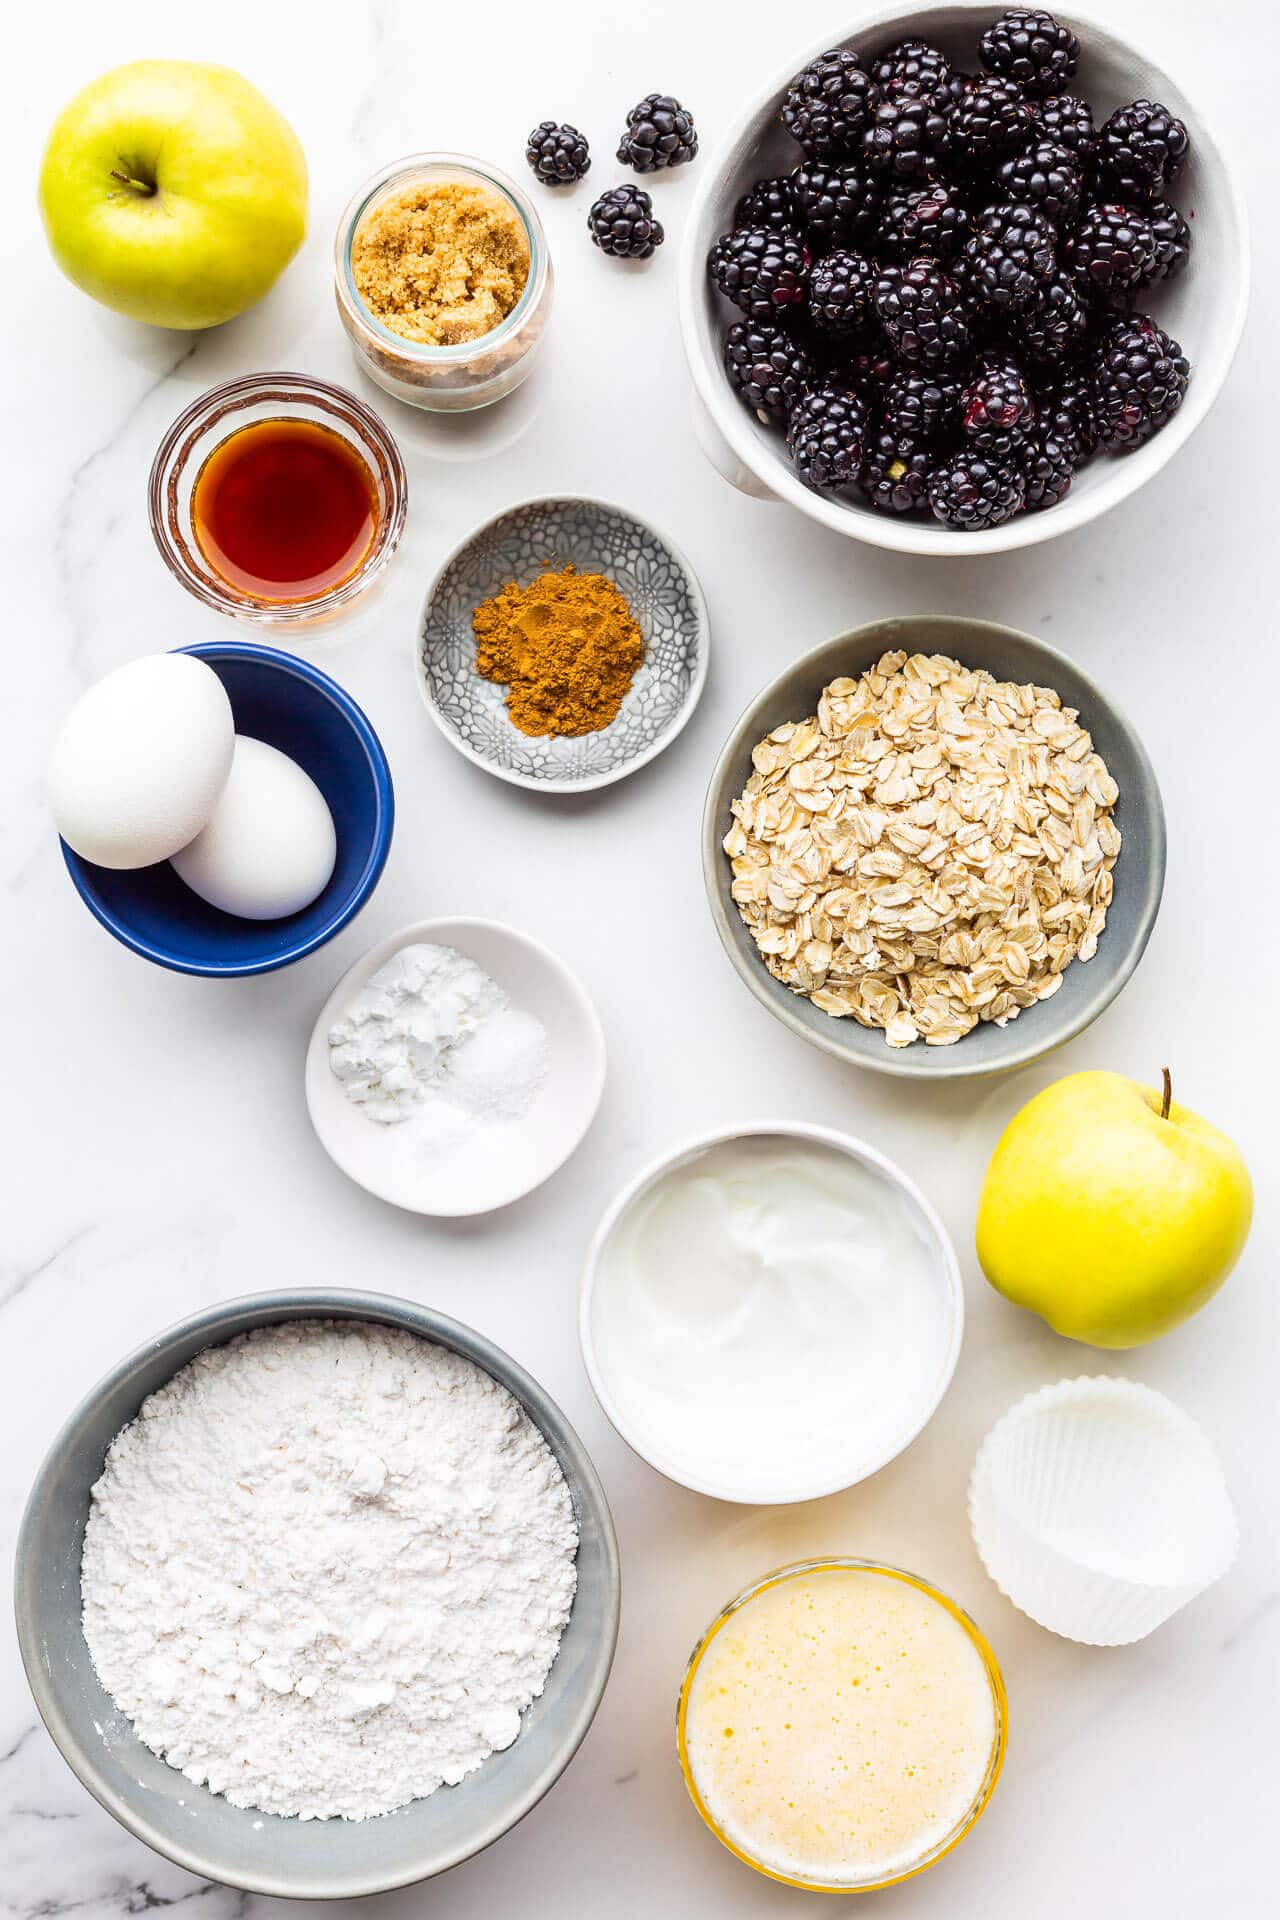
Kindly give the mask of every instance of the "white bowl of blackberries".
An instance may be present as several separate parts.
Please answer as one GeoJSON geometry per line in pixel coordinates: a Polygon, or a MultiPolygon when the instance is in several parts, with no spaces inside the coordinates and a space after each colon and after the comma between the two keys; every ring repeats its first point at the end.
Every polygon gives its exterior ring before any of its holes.
{"type": "Polygon", "coordinates": [[[1207,412],[1230,367],[1247,305],[1248,243],[1240,196],[1205,118],[1152,60],[1095,23],[1037,9],[993,10],[988,1],[881,15],[843,43],[821,47],[758,98],[708,171],[690,220],[681,275],[682,327],[702,413],[703,441],[723,473],[748,491],[782,498],[843,533],[902,551],[955,553],[1022,547],[1086,523],[1134,491],[1163,466],[1207,412]]]}

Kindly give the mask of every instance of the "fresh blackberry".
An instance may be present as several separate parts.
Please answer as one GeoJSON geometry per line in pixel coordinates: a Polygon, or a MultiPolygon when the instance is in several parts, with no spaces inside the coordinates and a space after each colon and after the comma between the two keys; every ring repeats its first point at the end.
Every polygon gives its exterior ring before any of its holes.
{"type": "Polygon", "coordinates": [[[858,353],[846,362],[847,373],[851,383],[869,398],[878,400],[885,392],[899,371],[896,363],[885,347],[876,347],[858,353]]]}
{"type": "Polygon", "coordinates": [[[997,179],[1003,199],[1035,206],[1059,229],[1071,224],[1079,206],[1084,185],[1082,164],[1068,147],[1046,140],[1036,140],[1025,149],[1002,162],[997,171],[997,179]]]}
{"type": "Polygon", "coordinates": [[[968,323],[972,344],[976,352],[988,342],[1001,318],[998,310],[988,303],[981,285],[981,274],[966,250],[946,264],[946,272],[957,288],[961,296],[968,323]]]}
{"type": "Polygon", "coordinates": [[[1186,267],[1190,252],[1191,236],[1189,226],[1179,211],[1166,202],[1159,202],[1147,209],[1156,248],[1156,264],[1151,277],[1166,281],[1179,274],[1186,267]]]}
{"type": "Polygon", "coordinates": [[[1008,315],[1030,307],[1055,275],[1056,265],[1054,228],[1043,214],[1025,203],[1002,203],[986,208],[979,217],[965,255],[973,267],[978,291],[987,302],[1008,315]]]}
{"type": "Polygon", "coordinates": [[[803,224],[792,175],[761,179],[740,198],[735,209],[733,227],[762,227],[777,231],[798,231],[803,224]]]}
{"type": "Polygon", "coordinates": [[[1038,397],[1038,422],[1041,432],[1061,443],[1077,469],[1087,463],[1096,449],[1098,440],[1097,400],[1091,373],[1087,367],[1074,366],[1038,397]]]}
{"type": "Polygon", "coordinates": [[[1025,510],[1030,512],[1043,510],[1058,503],[1065,496],[1071,485],[1076,466],[1070,447],[1065,441],[1048,432],[1032,434],[1022,464],[1025,487],[1025,510]]]}
{"type": "Polygon", "coordinates": [[[886,96],[906,95],[929,100],[945,108],[951,104],[950,88],[953,76],[950,63],[940,50],[919,40],[908,39],[892,47],[872,64],[871,77],[886,96]]]}
{"type": "Polygon", "coordinates": [[[876,240],[886,202],[886,185],[872,176],[861,162],[850,162],[835,166],[810,162],[800,167],[792,177],[796,201],[807,240],[818,251],[839,247],[867,248],[876,240]]]}
{"type": "Polygon", "coordinates": [[[1012,81],[995,76],[977,80],[967,89],[963,98],[954,106],[951,117],[952,150],[957,160],[972,172],[979,172],[992,166],[1002,157],[1026,144],[1033,132],[1032,107],[1020,88],[1012,81]]]}
{"type": "Polygon", "coordinates": [[[990,353],[983,356],[960,394],[958,421],[964,434],[972,439],[993,429],[1027,428],[1035,421],[1035,405],[1030,385],[1021,367],[1007,354],[990,353]]]}
{"type": "Polygon", "coordinates": [[[926,505],[934,457],[925,446],[887,424],[883,424],[869,436],[858,478],[859,490],[873,508],[883,512],[901,514],[917,511],[926,505]]]}
{"type": "Polygon", "coordinates": [[[742,228],[722,236],[709,251],[708,270],[719,290],[753,320],[777,319],[787,310],[804,303],[810,260],[808,249],[796,235],[762,228],[742,228]]]}
{"type": "Polygon", "coordinates": [[[1048,284],[1038,301],[1029,309],[1013,318],[1012,330],[1017,346],[1036,362],[1045,365],[1063,362],[1081,346],[1088,332],[1089,310],[1074,280],[1067,273],[1059,272],[1048,284]]]}
{"type": "Polygon", "coordinates": [[[652,92],[629,111],[616,156],[617,160],[643,175],[692,161],[698,150],[698,137],[692,117],[673,96],[652,92]]]}
{"type": "Polygon", "coordinates": [[[793,79],[784,98],[782,120],[809,159],[834,160],[854,155],[879,93],[856,54],[842,48],[823,53],[793,79]]]}
{"type": "Polygon", "coordinates": [[[883,426],[898,438],[924,447],[938,445],[952,434],[960,415],[962,385],[959,379],[944,373],[916,372],[903,369],[896,373],[884,392],[882,419],[883,426]]]}
{"type": "Polygon", "coordinates": [[[1163,198],[1166,187],[1180,174],[1190,145],[1186,126],[1161,105],[1148,99],[1139,99],[1113,113],[1099,133],[1098,162],[1100,173],[1109,193],[1123,201],[1148,201],[1163,198]]]}
{"type": "Polygon", "coordinates": [[[863,134],[863,152],[871,171],[902,181],[921,181],[931,176],[944,162],[950,145],[950,123],[947,111],[931,99],[903,93],[884,97],[874,107],[863,134]]]}
{"type": "Polygon", "coordinates": [[[584,177],[591,164],[588,144],[584,136],[569,123],[557,123],[547,120],[535,127],[527,137],[526,156],[529,164],[538,179],[548,186],[572,184],[584,177]]]}
{"type": "Polygon", "coordinates": [[[962,292],[934,261],[921,256],[904,267],[882,268],[876,283],[875,302],[877,315],[895,357],[904,365],[940,367],[954,365],[968,356],[974,344],[962,292]]]}
{"type": "Polygon", "coordinates": [[[1124,206],[1100,204],[1089,208],[1064,248],[1064,266],[1094,294],[1106,296],[1137,285],[1154,274],[1157,262],[1156,238],[1150,221],[1142,211],[1124,206]]]}
{"type": "Polygon", "coordinates": [[[971,231],[971,217],[958,188],[938,179],[918,188],[891,190],[886,203],[878,237],[878,252],[891,259],[907,259],[925,253],[943,262],[955,255],[965,243],[971,231]]]}
{"type": "Polygon", "coordinates": [[[593,243],[606,254],[618,258],[641,259],[651,256],[664,239],[664,228],[654,217],[651,198],[644,190],[632,185],[620,185],[605,192],[593,203],[588,216],[588,225],[593,243]]]}
{"type": "Polygon", "coordinates": [[[849,250],[837,250],[823,257],[813,268],[810,276],[808,301],[810,317],[815,327],[831,335],[850,338],[867,332],[875,323],[874,292],[877,271],[873,262],[861,253],[849,250]]]}
{"type": "Polygon", "coordinates": [[[799,400],[790,417],[787,436],[788,449],[799,476],[809,486],[821,491],[830,491],[852,483],[861,467],[868,421],[867,405],[856,393],[832,382],[809,389],[799,400]]]}
{"type": "Polygon", "coordinates": [[[1074,32],[1041,9],[1011,8],[998,18],[981,36],[980,53],[984,66],[1024,88],[1029,94],[1046,96],[1061,93],[1076,71],[1081,50],[1074,32]]]}
{"type": "Polygon", "coordinates": [[[1022,510],[1025,496],[1025,483],[1022,473],[1013,465],[1002,465],[969,447],[944,459],[934,470],[928,485],[928,502],[936,518],[946,525],[959,530],[980,530],[1001,525],[1022,510]]]}
{"type": "Polygon", "coordinates": [[[1124,452],[1148,440],[1164,426],[1183,402],[1191,371],[1180,346],[1148,316],[1134,313],[1108,328],[1097,350],[1093,370],[1100,444],[1109,451],[1124,452]]]}
{"type": "Polygon", "coordinates": [[[744,404],[763,419],[771,419],[784,424],[813,377],[812,363],[804,350],[790,334],[778,326],[744,319],[731,326],[723,344],[723,359],[729,383],[744,404]]]}
{"type": "Polygon", "coordinates": [[[1033,105],[1033,115],[1037,137],[1062,146],[1074,153],[1086,174],[1092,168],[1098,149],[1098,136],[1091,104],[1079,95],[1061,94],[1042,100],[1036,100],[1033,105]]]}

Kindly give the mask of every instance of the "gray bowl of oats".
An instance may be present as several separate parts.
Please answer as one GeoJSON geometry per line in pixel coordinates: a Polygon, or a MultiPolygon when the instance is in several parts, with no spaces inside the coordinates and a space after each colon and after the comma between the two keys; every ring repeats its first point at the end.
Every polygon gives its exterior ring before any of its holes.
{"type": "Polygon", "coordinates": [[[1159,786],[1140,738],[1099,687],[1070,659],[1025,633],[959,616],[929,615],[876,622],[830,640],[787,669],[754,700],[733,730],[710,782],[703,820],[703,867],[714,922],[735,970],[761,1004],[803,1038],[852,1064],[906,1078],[962,1078],[1023,1067],[1082,1032],[1122,990],[1141,958],[1159,911],[1167,838],[1159,786]]]}

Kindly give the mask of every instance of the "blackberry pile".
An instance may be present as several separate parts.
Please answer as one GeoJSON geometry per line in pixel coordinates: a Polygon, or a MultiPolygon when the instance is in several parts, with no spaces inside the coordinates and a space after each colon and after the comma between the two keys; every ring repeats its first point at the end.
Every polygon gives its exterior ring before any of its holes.
{"type": "Polygon", "coordinates": [[[985,30],[975,50],[981,73],[963,73],[939,49],[911,39],[864,57],[844,49],[825,53],[792,80],[781,117],[800,150],[795,171],[761,179],[739,199],[732,229],[717,240],[707,263],[713,283],[738,311],[724,343],[726,374],[743,403],[782,432],[804,483],[891,514],[929,514],[956,530],[981,529],[1057,504],[1094,453],[1122,454],[1156,434],[1181,404],[1191,371],[1180,347],[1144,309],[1146,293],[1186,268],[1192,235],[1168,196],[1187,159],[1187,128],[1161,104],[1143,98],[1118,109],[1101,127],[1073,85],[1081,50],[1073,31],[1039,8],[1010,8],[985,30]]]}

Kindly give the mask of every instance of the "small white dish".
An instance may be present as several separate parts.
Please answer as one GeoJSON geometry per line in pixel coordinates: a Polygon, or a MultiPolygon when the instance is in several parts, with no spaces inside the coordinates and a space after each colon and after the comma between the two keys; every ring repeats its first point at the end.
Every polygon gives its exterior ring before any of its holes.
{"type": "Polygon", "coordinates": [[[1014,1606],[1051,1632],[1088,1645],[1123,1645],[1143,1638],[1228,1571],[1238,1548],[1237,1523],[1219,1463],[1197,1423],[1161,1393],[1126,1379],[1103,1376],[1065,1380],[1032,1393],[1014,1405],[985,1437],[976,1460],[968,1493],[972,1535],[988,1574],[1014,1606]]]}
{"type": "Polygon", "coordinates": [[[437,1217],[459,1217],[488,1212],[522,1198],[556,1172],[581,1142],[598,1108],[606,1072],[605,1040],[598,1016],[584,987],[564,963],[533,938],[499,923],[478,918],[442,918],[415,923],[390,935],[364,955],[339,981],[316,1019],[306,1055],[305,1087],[308,1110],[321,1145],[344,1173],[375,1196],[408,1210],[437,1217]],[[373,1121],[349,1099],[330,1066],[328,1035],[370,976],[405,946],[418,943],[452,947],[475,961],[507,992],[514,1004],[540,1020],[548,1038],[547,1074],[527,1114],[434,1155],[416,1133],[413,1120],[387,1125],[373,1121]]]}
{"type": "Polygon", "coordinates": [[[588,1249],[580,1293],[579,1332],[584,1361],[593,1390],[611,1424],[633,1451],[668,1479],[710,1497],[746,1505],[783,1505],[824,1497],[865,1480],[902,1452],[921,1432],[939,1405],[954,1373],[963,1334],[964,1300],[957,1257],[942,1221],[918,1187],[893,1161],[850,1134],[803,1122],[778,1120],[710,1130],[688,1139],[650,1163],[628,1182],[607,1208],[588,1249]],[[683,1451],[661,1416],[645,1417],[623,1371],[618,1341],[609,1334],[602,1304],[608,1287],[618,1284],[610,1276],[608,1253],[616,1232],[633,1208],[681,1166],[724,1144],[774,1137],[785,1142],[813,1143],[851,1158],[865,1173],[886,1183],[928,1255],[929,1354],[916,1383],[891,1416],[861,1425],[833,1423],[822,1463],[769,1471],[767,1480],[750,1462],[728,1465],[683,1451]]]}

